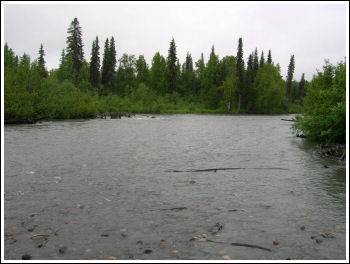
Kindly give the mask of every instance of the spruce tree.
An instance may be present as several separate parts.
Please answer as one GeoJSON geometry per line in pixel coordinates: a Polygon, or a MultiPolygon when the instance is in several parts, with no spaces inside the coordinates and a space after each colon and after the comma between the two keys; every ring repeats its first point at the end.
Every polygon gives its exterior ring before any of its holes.
{"type": "Polygon", "coordinates": [[[305,78],[305,74],[303,73],[301,77],[301,79],[299,83],[298,90],[298,99],[299,99],[305,96],[305,82],[306,84],[305,78]]]}
{"type": "Polygon", "coordinates": [[[175,43],[174,38],[172,38],[168,52],[167,63],[168,74],[167,78],[168,82],[168,92],[171,93],[175,92],[176,91],[177,71],[176,63],[177,63],[176,51],[176,47],[175,43]]]}
{"type": "Polygon", "coordinates": [[[250,101],[251,101],[253,85],[254,81],[254,54],[250,54],[248,58],[247,67],[247,69],[245,73],[245,88],[242,94],[243,99],[242,102],[242,107],[248,110],[248,106],[250,101]]]}
{"type": "Polygon", "coordinates": [[[109,73],[108,77],[109,79],[108,81],[109,85],[109,89],[113,92],[115,87],[114,82],[115,78],[116,66],[116,53],[114,37],[112,36],[110,41],[108,57],[108,63],[109,73]]]}
{"type": "Polygon", "coordinates": [[[194,94],[194,77],[193,63],[191,55],[189,52],[187,52],[186,57],[185,63],[183,64],[182,79],[183,84],[185,92],[186,95],[193,94],[194,94]]]}
{"type": "Polygon", "coordinates": [[[41,77],[46,78],[48,74],[45,66],[45,62],[44,58],[45,54],[43,47],[43,45],[41,44],[39,52],[38,64],[41,77]]]}
{"type": "Polygon", "coordinates": [[[263,67],[265,63],[264,54],[264,53],[262,50],[259,64],[259,67],[263,67]]]}
{"type": "Polygon", "coordinates": [[[272,64],[272,61],[271,50],[269,50],[268,55],[267,62],[268,64],[272,64]]]}
{"type": "Polygon", "coordinates": [[[242,38],[239,38],[238,49],[236,58],[237,60],[237,70],[238,82],[237,97],[238,99],[237,110],[240,111],[242,96],[242,95],[244,88],[244,68],[243,51],[243,47],[242,38]]]}
{"type": "Polygon", "coordinates": [[[77,80],[79,73],[83,63],[83,56],[84,58],[82,39],[82,32],[77,18],[73,18],[75,19],[71,22],[70,26],[67,31],[68,35],[66,43],[67,43],[67,55],[70,55],[72,59],[75,79],[75,81],[77,80]]]}
{"type": "Polygon", "coordinates": [[[107,92],[107,87],[106,87],[109,80],[109,60],[108,62],[109,54],[109,39],[107,38],[105,42],[104,49],[104,51],[102,63],[102,67],[101,72],[102,70],[101,77],[101,82],[104,87],[103,86],[103,91],[101,91],[102,94],[106,94],[107,92]]]}
{"type": "Polygon", "coordinates": [[[258,52],[257,47],[254,52],[253,67],[254,77],[254,81],[256,76],[256,75],[258,71],[259,65],[259,63],[258,52]]]}
{"type": "Polygon", "coordinates": [[[292,101],[292,96],[291,92],[292,88],[292,83],[294,71],[295,65],[294,59],[294,55],[292,55],[290,61],[288,68],[287,78],[286,85],[286,89],[287,97],[289,101],[292,101]]]}
{"type": "Polygon", "coordinates": [[[99,41],[97,35],[96,38],[93,42],[92,47],[91,57],[90,64],[90,82],[93,87],[98,88],[99,81],[100,77],[100,59],[99,54],[100,56],[99,49],[99,41]]]}

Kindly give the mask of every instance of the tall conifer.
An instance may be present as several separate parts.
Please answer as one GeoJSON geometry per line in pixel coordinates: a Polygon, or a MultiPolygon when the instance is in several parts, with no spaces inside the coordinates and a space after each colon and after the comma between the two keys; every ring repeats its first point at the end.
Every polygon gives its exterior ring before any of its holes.
{"type": "Polygon", "coordinates": [[[40,71],[40,75],[43,77],[47,77],[47,71],[45,66],[45,62],[44,58],[45,54],[43,47],[43,45],[41,44],[39,52],[38,64],[40,71]]]}
{"type": "Polygon", "coordinates": [[[268,53],[267,62],[268,64],[272,64],[272,60],[271,51],[270,49],[268,53]]]}
{"type": "Polygon", "coordinates": [[[262,50],[259,64],[259,67],[263,67],[265,63],[264,53],[262,50]]]}
{"type": "Polygon", "coordinates": [[[172,38],[168,52],[167,62],[168,74],[168,92],[172,93],[172,92],[176,91],[177,71],[176,63],[177,63],[176,51],[176,47],[175,43],[174,38],[172,38]]]}
{"type": "Polygon", "coordinates": [[[243,91],[244,87],[244,68],[243,51],[243,47],[242,38],[239,38],[238,48],[237,53],[236,60],[237,58],[237,69],[238,83],[238,87],[237,92],[238,102],[237,107],[238,105],[238,111],[240,111],[242,96],[243,91]]]}
{"type": "Polygon", "coordinates": [[[289,100],[290,101],[292,100],[291,95],[292,97],[291,91],[292,87],[292,83],[294,71],[295,65],[294,59],[294,55],[292,55],[290,61],[288,68],[287,78],[286,85],[286,89],[287,97],[289,100]]]}
{"type": "Polygon", "coordinates": [[[67,43],[67,55],[70,55],[72,59],[75,79],[76,81],[83,63],[84,56],[82,40],[82,32],[77,18],[73,18],[75,19],[71,22],[70,26],[67,31],[68,35],[66,43],[67,43]]]}
{"type": "Polygon", "coordinates": [[[99,49],[99,41],[97,35],[96,38],[93,42],[92,47],[91,57],[90,64],[90,82],[93,87],[97,88],[99,83],[100,75],[100,59],[99,54],[100,56],[99,49]]]}

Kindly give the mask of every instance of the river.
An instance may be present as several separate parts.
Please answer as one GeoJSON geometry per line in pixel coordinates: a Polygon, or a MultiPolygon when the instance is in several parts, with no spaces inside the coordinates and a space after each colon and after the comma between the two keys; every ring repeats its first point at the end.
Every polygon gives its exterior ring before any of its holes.
{"type": "Polygon", "coordinates": [[[33,259],[53,260],[68,259],[115,259],[119,260],[147,259],[204,260],[208,259],[257,260],[314,259],[321,260],[346,259],[346,193],[345,166],[318,156],[314,145],[292,135],[291,122],[281,121],[293,117],[288,115],[189,115],[137,115],[131,118],[74,120],[46,122],[28,125],[5,125],[4,130],[4,259],[21,259],[26,255],[33,259]],[[235,245],[230,243],[241,243],[263,247],[271,250],[235,245]]]}

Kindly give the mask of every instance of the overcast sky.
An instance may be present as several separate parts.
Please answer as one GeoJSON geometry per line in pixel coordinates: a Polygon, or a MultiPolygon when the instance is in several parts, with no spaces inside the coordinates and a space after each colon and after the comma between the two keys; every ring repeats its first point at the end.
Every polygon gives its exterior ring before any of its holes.
{"type": "Polygon", "coordinates": [[[248,55],[257,47],[259,54],[263,50],[266,58],[267,52],[271,48],[273,61],[280,64],[283,77],[285,78],[291,54],[295,54],[295,71],[294,78],[299,81],[302,73],[310,80],[317,69],[321,69],[325,59],[329,59],[333,63],[343,60],[346,55],[346,37],[348,18],[346,17],[347,7],[344,1],[337,4],[275,4],[243,3],[239,4],[227,2],[220,3],[212,2],[186,4],[181,2],[168,4],[157,3],[149,4],[142,3],[116,4],[14,4],[4,2],[4,39],[17,55],[22,55],[25,51],[32,59],[36,59],[41,42],[46,53],[47,69],[57,68],[61,52],[66,46],[67,30],[72,20],[77,17],[82,29],[85,58],[89,62],[92,43],[97,34],[100,41],[100,52],[102,57],[104,42],[107,37],[114,36],[116,42],[117,60],[124,53],[139,55],[143,54],[150,66],[153,55],[158,51],[166,58],[171,38],[174,37],[180,62],[184,61],[187,52],[191,52],[194,62],[198,60],[202,51],[207,62],[213,44],[220,59],[227,55],[236,55],[239,36],[243,39],[244,58],[246,63],[248,55]]]}

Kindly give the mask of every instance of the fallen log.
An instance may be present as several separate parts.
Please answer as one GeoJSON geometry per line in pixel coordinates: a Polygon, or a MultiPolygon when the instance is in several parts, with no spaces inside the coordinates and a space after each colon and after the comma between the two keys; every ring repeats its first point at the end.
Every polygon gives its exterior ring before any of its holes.
{"type": "Polygon", "coordinates": [[[296,120],[292,119],[280,119],[284,121],[296,122],[296,120]]]}

